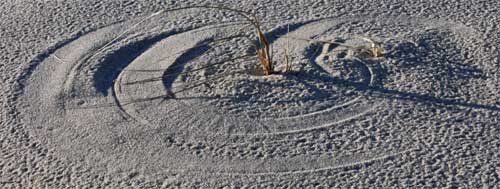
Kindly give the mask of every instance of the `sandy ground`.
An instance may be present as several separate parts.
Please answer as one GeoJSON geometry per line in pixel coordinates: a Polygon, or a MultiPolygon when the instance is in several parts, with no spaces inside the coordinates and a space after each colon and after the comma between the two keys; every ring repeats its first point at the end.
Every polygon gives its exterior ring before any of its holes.
{"type": "Polygon", "coordinates": [[[260,17],[273,50],[277,70],[284,70],[284,49],[288,51],[294,72],[267,76],[258,74],[259,64],[253,55],[252,41],[239,35],[253,35],[252,30],[244,25],[243,18],[233,13],[201,9],[164,11],[171,8],[212,3],[207,1],[29,1],[8,0],[0,2],[0,105],[0,188],[172,188],[269,187],[368,188],[437,187],[496,188],[500,182],[500,58],[499,43],[500,3],[494,0],[457,2],[449,0],[428,2],[416,1],[223,1],[227,5],[253,11],[260,17]],[[385,55],[378,58],[367,57],[349,47],[368,44],[364,37],[380,42],[385,55]]]}

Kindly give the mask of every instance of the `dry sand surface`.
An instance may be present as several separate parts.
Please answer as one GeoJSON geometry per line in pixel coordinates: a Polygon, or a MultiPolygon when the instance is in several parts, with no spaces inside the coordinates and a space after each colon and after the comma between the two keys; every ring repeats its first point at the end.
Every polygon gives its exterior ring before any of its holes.
{"type": "Polygon", "coordinates": [[[330,188],[439,188],[443,187],[494,188],[500,185],[500,3],[496,0],[474,1],[294,1],[206,1],[198,0],[82,1],[2,0],[0,4],[0,188],[240,188],[302,188],[307,187],[330,188]],[[292,66],[292,72],[263,75],[253,45],[257,37],[245,18],[233,12],[202,8],[167,11],[174,8],[207,4],[220,4],[255,13],[262,23],[262,28],[272,47],[272,56],[277,72],[285,69],[287,56],[292,66]],[[365,51],[370,44],[367,38],[376,42],[384,53],[382,57],[373,57],[365,51]]]}

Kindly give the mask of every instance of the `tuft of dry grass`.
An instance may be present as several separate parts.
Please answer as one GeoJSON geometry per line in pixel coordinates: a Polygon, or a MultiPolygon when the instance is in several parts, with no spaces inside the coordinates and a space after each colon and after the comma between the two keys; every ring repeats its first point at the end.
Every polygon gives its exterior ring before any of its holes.
{"type": "Polygon", "coordinates": [[[269,75],[275,73],[274,69],[274,65],[272,59],[269,41],[265,35],[262,31],[261,25],[259,20],[256,15],[252,15],[253,19],[254,19],[252,23],[253,23],[254,28],[256,31],[259,43],[256,47],[256,50],[257,56],[261,64],[263,71],[264,75],[269,75]]]}
{"type": "Polygon", "coordinates": [[[290,50],[286,49],[284,50],[285,56],[284,54],[285,66],[285,73],[288,73],[293,71],[292,65],[290,61],[290,56],[288,51],[290,50]]]}
{"type": "Polygon", "coordinates": [[[259,18],[254,14],[250,12],[234,8],[224,6],[208,5],[199,5],[197,6],[191,6],[166,10],[168,11],[172,11],[188,9],[193,9],[197,8],[202,9],[211,9],[223,11],[227,11],[232,12],[238,14],[246,19],[253,27],[256,32],[256,36],[258,43],[254,44],[256,52],[256,56],[257,56],[262,67],[263,73],[265,75],[269,75],[275,73],[274,67],[274,63],[272,60],[271,51],[271,47],[269,42],[263,31],[259,18]]]}
{"type": "Polygon", "coordinates": [[[371,39],[362,37],[360,38],[370,43],[370,48],[369,46],[371,57],[377,58],[382,57],[383,57],[384,54],[381,46],[379,42],[376,42],[371,39]]]}
{"type": "Polygon", "coordinates": [[[267,39],[260,28],[260,24],[259,26],[258,24],[256,28],[259,41],[259,45],[256,50],[257,54],[257,56],[262,66],[263,71],[264,75],[269,75],[273,73],[274,73],[274,66],[272,60],[272,58],[270,52],[270,47],[269,43],[267,39]]]}

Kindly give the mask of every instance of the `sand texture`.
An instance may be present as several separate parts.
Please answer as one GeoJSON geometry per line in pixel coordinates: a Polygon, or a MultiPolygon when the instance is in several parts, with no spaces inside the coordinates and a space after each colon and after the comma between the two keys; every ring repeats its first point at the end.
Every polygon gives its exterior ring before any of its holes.
{"type": "Polygon", "coordinates": [[[0,2],[0,188],[349,188],[494,188],[500,186],[500,20],[500,3],[496,1],[327,1],[224,1],[218,2],[198,0],[178,1],[25,1],[10,0],[0,2]],[[234,12],[203,8],[175,9],[195,5],[225,5],[254,13],[261,20],[263,31],[271,45],[276,74],[264,75],[255,53],[255,32],[246,19],[234,12]],[[372,40],[384,54],[377,57],[368,51],[372,40]],[[286,72],[286,56],[291,63],[293,71],[286,72]]]}

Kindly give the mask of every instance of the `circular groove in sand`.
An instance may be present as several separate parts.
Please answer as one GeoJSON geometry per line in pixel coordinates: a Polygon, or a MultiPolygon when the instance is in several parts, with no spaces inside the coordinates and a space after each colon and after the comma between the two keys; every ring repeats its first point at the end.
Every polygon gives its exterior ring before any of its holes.
{"type": "MultiPolygon", "coordinates": [[[[275,174],[306,173],[366,163],[374,159],[364,158],[349,163],[333,161],[327,157],[317,164],[300,164],[307,161],[307,154],[303,154],[298,158],[233,161],[207,157],[214,164],[204,165],[205,161],[183,151],[164,147],[160,133],[166,132],[176,134],[178,138],[216,144],[225,140],[228,135],[245,137],[278,134],[300,135],[304,132],[319,129],[334,129],[334,125],[361,118],[368,112],[377,107],[373,99],[358,97],[335,106],[308,114],[286,117],[282,119],[265,118],[259,123],[268,127],[281,124],[280,128],[267,130],[250,128],[253,123],[244,123],[236,119],[219,120],[215,117],[196,119],[187,113],[209,113],[210,109],[201,111],[194,107],[182,107],[190,104],[172,103],[168,100],[166,106],[160,105],[155,109],[145,110],[143,106],[157,103],[163,99],[153,100],[144,104],[138,103],[121,105],[130,116],[139,119],[139,123],[125,120],[119,116],[119,111],[114,106],[94,108],[77,108],[103,104],[113,104],[112,97],[100,95],[92,86],[84,86],[84,78],[75,77],[76,82],[65,80],[76,69],[86,69],[75,65],[90,53],[101,53],[95,49],[108,43],[110,37],[120,33],[123,29],[114,25],[82,37],[55,52],[53,56],[43,62],[29,80],[24,100],[30,105],[28,112],[34,112],[26,120],[32,125],[56,125],[52,128],[29,128],[36,137],[52,137],[47,145],[75,159],[86,158],[99,162],[99,158],[107,155],[115,157],[113,143],[110,138],[116,135],[131,139],[128,144],[142,153],[157,152],[153,157],[139,157],[148,162],[154,162],[149,165],[153,170],[170,167],[182,170],[181,166],[194,165],[193,171],[201,170],[205,173],[226,174],[234,175],[243,174],[258,175],[275,174]],[[328,114],[333,110],[346,108],[359,103],[367,103],[366,106],[354,107],[352,112],[338,117],[328,114]],[[143,117],[149,111],[156,111],[155,116],[163,115],[173,122],[166,122],[162,119],[152,120],[143,117]],[[210,125],[227,125],[227,128],[210,128],[210,125]],[[87,153],[93,149],[101,149],[103,153],[87,153]],[[76,91],[66,94],[68,85],[76,91]],[[68,138],[72,138],[74,142],[69,144],[63,142],[68,138]],[[262,163],[269,168],[250,166],[262,163]],[[47,79],[50,83],[38,85],[47,79]],[[236,129],[243,129],[239,132],[227,130],[236,129]],[[285,164],[292,164],[297,166],[286,167],[285,164]],[[275,165],[279,160],[282,165],[275,165]],[[294,127],[287,126],[296,123],[294,127]],[[61,100],[65,106],[61,107],[61,100]],[[198,131],[192,129],[202,128],[198,131]],[[315,124],[305,125],[311,122],[315,124]]],[[[138,88],[125,88],[128,77],[136,77],[120,72],[112,87],[116,92],[115,96],[119,102],[124,102],[135,95],[140,96],[146,91],[146,97],[164,94],[166,88],[160,83],[152,83],[149,89],[137,92],[138,88]]],[[[330,29],[338,23],[333,20],[326,19],[302,28],[292,33],[309,32],[313,34],[321,30],[330,29]]],[[[159,40],[159,44],[168,40],[175,40],[183,35],[192,35],[198,31],[189,31],[159,40]]],[[[374,83],[375,71],[362,62],[370,72],[370,84],[374,83]]],[[[380,153],[374,160],[383,161],[385,157],[394,156],[389,153],[380,153]]],[[[209,30],[204,30],[194,36],[204,35],[207,39],[212,35],[209,30]]],[[[139,158],[137,154],[126,154],[125,159],[139,158]]],[[[153,49],[149,49],[133,59],[136,61],[153,49]]],[[[112,162],[120,167],[127,167],[124,162],[112,162]]],[[[185,45],[185,47],[194,46],[197,40],[185,45]]],[[[102,53],[114,53],[113,49],[102,53]]],[[[91,72],[94,70],[88,69],[80,72],[91,72]]],[[[127,66],[139,65],[133,62],[127,66]]],[[[405,149],[414,149],[411,145],[405,149]]],[[[157,64],[152,66],[169,66],[157,64]]],[[[274,43],[280,43],[281,38],[274,43]]]]}

